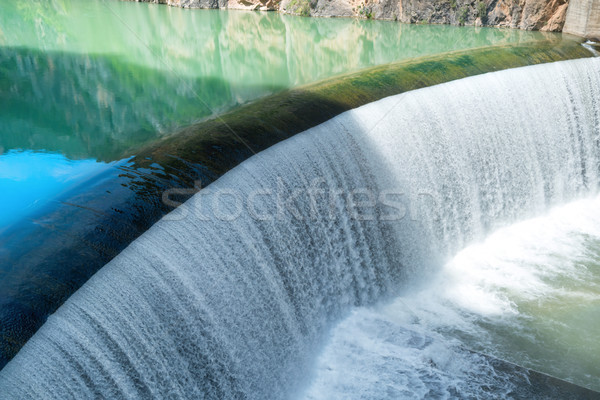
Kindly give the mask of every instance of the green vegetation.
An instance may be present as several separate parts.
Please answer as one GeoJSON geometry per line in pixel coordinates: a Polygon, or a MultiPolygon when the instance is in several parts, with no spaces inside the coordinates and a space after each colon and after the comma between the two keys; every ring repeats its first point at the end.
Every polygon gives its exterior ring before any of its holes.
{"type": "Polygon", "coordinates": [[[487,7],[484,1],[478,1],[477,6],[477,14],[483,23],[486,23],[487,21],[487,7]]]}
{"type": "Polygon", "coordinates": [[[457,8],[457,4],[456,0],[449,0],[450,5],[451,9],[455,10],[457,8]]]}
{"type": "Polygon", "coordinates": [[[363,5],[359,5],[358,10],[359,15],[364,17],[368,19],[372,19],[373,17],[372,8],[369,6],[363,5]]]}
{"type": "Polygon", "coordinates": [[[461,26],[465,24],[468,14],[468,8],[465,6],[464,6],[459,10],[458,19],[459,25],[461,25],[461,26]]]}
{"type": "Polygon", "coordinates": [[[310,0],[291,0],[289,4],[288,5],[288,10],[295,14],[297,14],[301,16],[310,16],[310,11],[311,9],[310,4],[310,0]]]}

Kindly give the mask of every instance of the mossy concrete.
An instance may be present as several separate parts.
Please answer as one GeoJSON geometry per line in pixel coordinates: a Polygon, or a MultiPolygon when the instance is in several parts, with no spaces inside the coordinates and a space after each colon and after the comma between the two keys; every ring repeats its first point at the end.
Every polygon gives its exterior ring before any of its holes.
{"type": "Polygon", "coordinates": [[[162,165],[199,162],[219,176],[242,160],[278,142],[326,121],[343,112],[389,96],[470,76],[506,69],[576,58],[591,57],[592,53],[575,40],[548,40],[518,45],[496,46],[449,53],[388,64],[285,91],[260,100],[213,119],[189,127],[140,151],[135,159],[137,165],[144,166],[151,162],[158,162],[162,165]]]}

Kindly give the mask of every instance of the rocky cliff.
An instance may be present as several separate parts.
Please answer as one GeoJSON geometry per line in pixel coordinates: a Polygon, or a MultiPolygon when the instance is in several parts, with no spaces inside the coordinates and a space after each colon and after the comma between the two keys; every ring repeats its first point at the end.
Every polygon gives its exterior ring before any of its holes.
{"type": "Polygon", "coordinates": [[[131,1],[164,4],[185,8],[222,8],[239,9],[254,10],[269,11],[278,9],[280,0],[128,0],[131,1]]]}
{"type": "Polygon", "coordinates": [[[568,4],[568,0],[415,0],[282,0],[281,9],[290,13],[321,16],[354,16],[368,18],[397,20],[407,23],[435,23],[459,25],[485,25],[516,28],[528,30],[560,31],[564,24],[568,4]],[[304,7],[303,2],[309,4],[304,7]]]}
{"type": "Polygon", "coordinates": [[[266,10],[279,10],[284,13],[306,16],[341,17],[353,17],[396,20],[407,23],[438,23],[442,24],[508,27],[528,30],[561,31],[565,22],[569,0],[134,0],[158,3],[163,3],[175,6],[194,8],[220,8],[266,10]]]}

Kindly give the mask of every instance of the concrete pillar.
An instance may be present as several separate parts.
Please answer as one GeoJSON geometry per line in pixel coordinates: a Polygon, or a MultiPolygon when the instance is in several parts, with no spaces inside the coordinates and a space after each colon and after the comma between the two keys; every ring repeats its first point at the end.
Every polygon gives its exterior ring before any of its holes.
{"type": "Polygon", "coordinates": [[[564,25],[563,32],[572,34],[588,38],[600,39],[600,0],[570,0],[567,12],[566,20],[564,25]]]}

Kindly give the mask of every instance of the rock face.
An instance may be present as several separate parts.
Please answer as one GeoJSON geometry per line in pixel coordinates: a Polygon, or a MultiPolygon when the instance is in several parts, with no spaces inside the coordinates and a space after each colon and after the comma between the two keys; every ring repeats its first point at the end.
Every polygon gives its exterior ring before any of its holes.
{"type": "Polygon", "coordinates": [[[494,26],[503,26],[528,30],[557,31],[561,31],[564,25],[568,4],[568,0],[521,0],[517,1],[511,0],[500,0],[492,3],[487,15],[487,23],[494,26]]]}
{"type": "Polygon", "coordinates": [[[138,2],[144,2],[170,5],[185,8],[209,8],[213,9],[222,8],[237,9],[254,10],[269,11],[278,9],[279,0],[132,0],[138,2]]]}
{"type": "Polygon", "coordinates": [[[568,0],[423,0],[282,0],[281,9],[289,13],[320,16],[354,16],[368,18],[397,20],[407,23],[434,23],[460,25],[484,25],[516,28],[528,30],[560,31],[563,27],[568,6],[568,0]],[[306,8],[301,4],[309,4],[308,13],[306,8]]]}
{"type": "MultiPolygon", "coordinates": [[[[183,7],[247,9],[258,10],[279,10],[284,13],[305,16],[340,17],[351,17],[396,20],[407,23],[430,23],[506,27],[528,30],[561,31],[565,23],[569,0],[135,0],[160,3],[183,7]]],[[[600,0],[570,0],[574,2],[599,2],[600,0]]]]}

